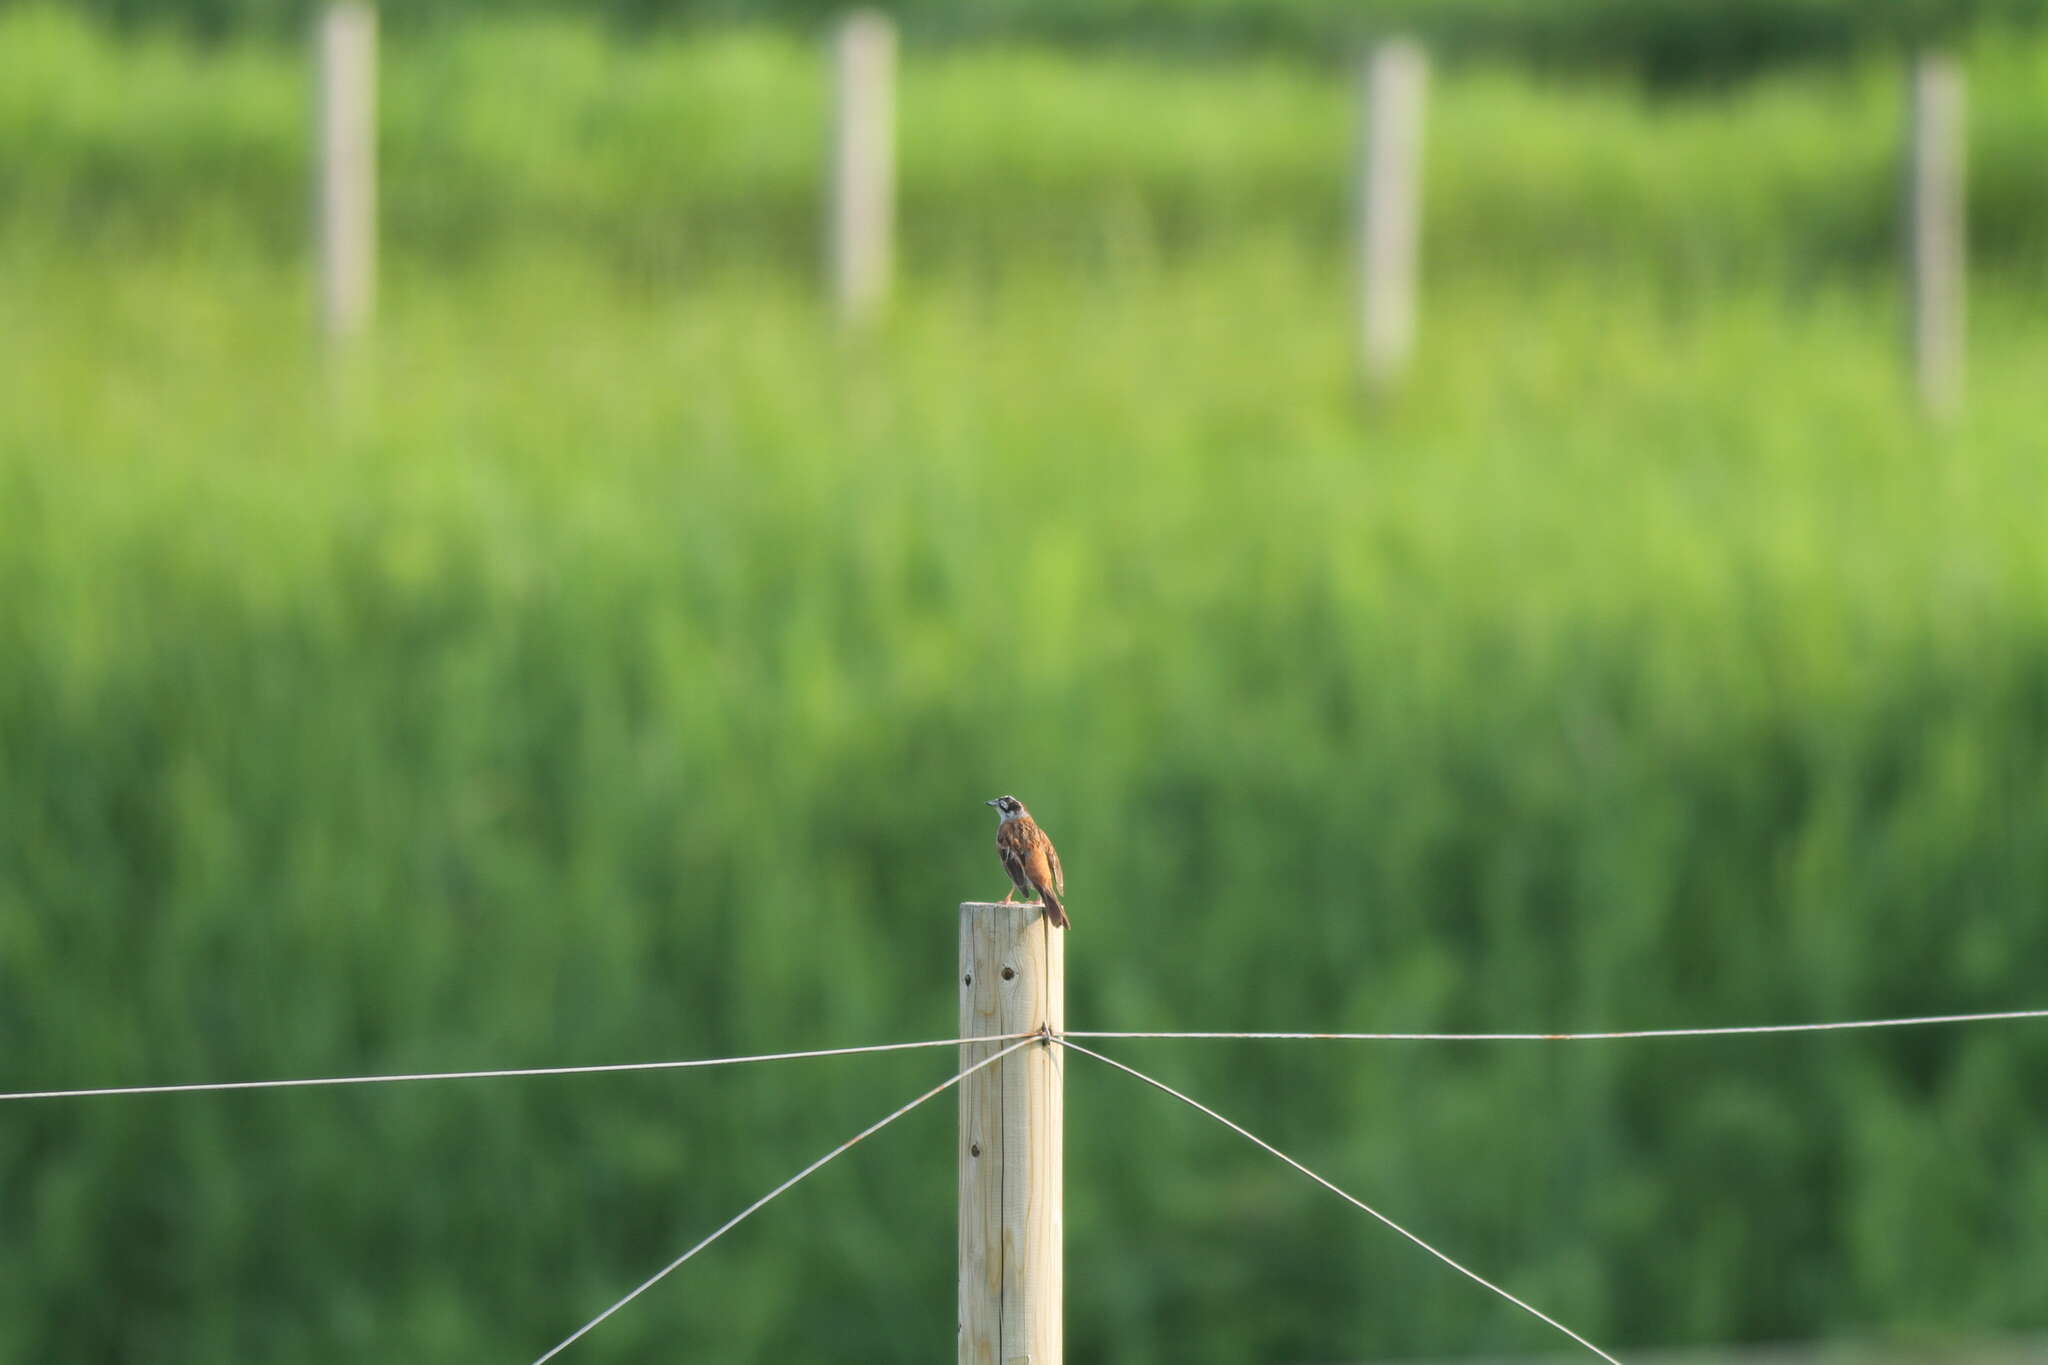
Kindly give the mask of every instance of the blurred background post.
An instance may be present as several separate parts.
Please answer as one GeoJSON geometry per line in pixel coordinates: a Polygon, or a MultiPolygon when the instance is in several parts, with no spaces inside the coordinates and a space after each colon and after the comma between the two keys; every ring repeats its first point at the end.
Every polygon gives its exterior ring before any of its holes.
{"type": "Polygon", "coordinates": [[[1367,388],[1382,393],[1398,383],[1410,360],[1416,325],[1416,278],[1423,168],[1422,130],[1427,67],[1421,48],[1410,40],[1392,40],[1375,47],[1365,66],[1362,148],[1357,199],[1359,206],[1359,277],[1363,366],[1367,388]]]}
{"type": "Polygon", "coordinates": [[[875,10],[848,13],[835,27],[833,45],[833,103],[828,261],[833,298],[842,323],[857,328],[873,321],[886,303],[892,267],[895,201],[895,31],[890,19],[875,10]]]}
{"type": "Polygon", "coordinates": [[[1957,62],[1945,54],[1921,53],[1914,62],[1911,75],[1910,142],[1907,183],[1911,344],[1914,376],[1924,408],[1936,419],[1954,418],[1962,403],[1965,356],[1966,241],[1964,80],[1957,62]]]}
{"type": "Polygon", "coordinates": [[[376,9],[362,0],[328,0],[320,11],[316,30],[317,130],[315,215],[322,327],[330,338],[347,340],[367,330],[375,310],[377,247],[377,109],[376,9]]]}

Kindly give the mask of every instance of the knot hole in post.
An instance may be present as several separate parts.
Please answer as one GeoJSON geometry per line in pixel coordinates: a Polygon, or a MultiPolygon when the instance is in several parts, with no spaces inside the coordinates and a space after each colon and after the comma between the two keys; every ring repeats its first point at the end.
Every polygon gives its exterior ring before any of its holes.
{"type": "Polygon", "coordinates": [[[1016,973],[1014,968],[1006,965],[1002,970],[1002,979],[1007,980],[1005,981],[1014,979],[1016,973]]]}

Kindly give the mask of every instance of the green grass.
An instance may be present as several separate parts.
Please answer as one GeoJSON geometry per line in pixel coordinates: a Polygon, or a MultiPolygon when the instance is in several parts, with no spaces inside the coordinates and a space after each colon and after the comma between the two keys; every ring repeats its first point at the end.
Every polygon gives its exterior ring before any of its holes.
{"type": "MultiPolygon", "coordinates": [[[[938,0],[897,0],[885,7],[920,44],[1025,40],[1216,56],[1276,51],[1317,63],[1343,60],[1377,35],[1410,32],[1456,55],[1491,53],[1559,69],[1623,69],[1665,86],[1684,87],[1736,79],[1770,67],[1947,39],[1995,21],[2040,30],[2043,16],[2039,0],[1916,0],[1911,4],[1870,5],[1851,0],[1470,0],[1145,0],[985,0],[965,6],[938,0]]],[[[408,37],[479,21],[552,14],[605,22],[630,39],[695,32],[739,22],[790,29],[819,29],[850,7],[839,0],[417,0],[384,13],[385,28],[408,37]]],[[[129,31],[178,30],[217,39],[228,36],[298,37],[308,26],[317,0],[69,0],[78,11],[118,23],[129,31]]]]}
{"type": "MultiPolygon", "coordinates": [[[[950,1033],[954,902],[1000,889],[982,798],[1015,790],[1059,837],[1073,895],[1071,1018],[1077,1027],[1556,1028],[1702,1024],[2024,1006],[2048,937],[2048,581],[2033,275],[1995,250],[1976,297],[1969,415],[1932,432],[1903,394],[1877,220],[1854,206],[1884,181],[1884,77],[1790,77],[1728,103],[1645,104],[1473,72],[1441,86],[1436,142],[1473,153],[1510,128],[1533,168],[1448,154],[1431,192],[1430,283],[1416,383],[1378,411],[1352,390],[1334,192],[1315,177],[1343,145],[1341,88],[1276,65],[1192,71],[969,52],[914,79],[906,153],[910,276],[891,324],[861,346],[835,339],[807,272],[816,113],[808,52],[757,37],[631,52],[569,29],[487,28],[446,50],[391,54],[387,311],[374,346],[329,367],[311,341],[298,223],[294,73],[277,54],[112,45],[45,13],[6,21],[49,85],[1,104],[0,245],[0,1088],[709,1055],[950,1033]],[[703,159],[658,178],[683,94],[709,86],[766,111],[747,142],[702,107],[703,159]],[[1640,225],[1581,243],[1575,222],[1640,225]]],[[[2048,1180],[2040,1038],[2026,1025],[1923,1034],[1511,1051],[1155,1045],[1124,1049],[1607,1346],[2037,1328],[2048,1180]]],[[[0,1358],[88,1360],[528,1359],[799,1165],[945,1073],[915,1056],[702,1074],[18,1106],[0,1113],[0,1358]]],[[[1069,1127],[1069,1328],[1079,1357],[1143,1363],[1552,1349],[1545,1332],[1229,1137],[1075,1064],[1069,1127]]],[[[940,1103],[831,1168],[594,1335],[585,1359],[912,1359],[947,1351],[952,1264],[950,1107],[940,1103]]]]}
{"type": "MultiPolygon", "coordinates": [[[[774,30],[745,30],[636,45],[609,39],[597,27],[536,19],[390,38],[383,79],[382,209],[389,250],[437,269],[491,255],[570,254],[658,287],[701,284],[743,262],[789,274],[814,270],[825,123],[823,49],[774,30]]],[[[1903,79],[1893,58],[1875,57],[1837,71],[1772,76],[1729,95],[1671,100],[1596,79],[1542,85],[1499,65],[1461,65],[1442,75],[1429,115],[1429,251],[1437,270],[1628,266],[1699,286],[1891,267],[1903,79]]],[[[1338,73],[1266,59],[1176,64],[1008,46],[908,53],[901,96],[904,259],[913,271],[984,271],[993,264],[1137,270],[1272,236],[1335,254],[1344,240],[1356,92],[1338,73]]],[[[32,7],[0,15],[8,79],[0,88],[0,221],[116,250],[297,261],[305,239],[307,98],[303,53],[246,41],[208,50],[160,36],[120,43],[62,11],[32,7]]],[[[1973,245],[1981,265],[2038,278],[2048,239],[2048,203],[2034,153],[2047,137],[2048,42],[1988,29],[1969,45],[1973,245]]]]}

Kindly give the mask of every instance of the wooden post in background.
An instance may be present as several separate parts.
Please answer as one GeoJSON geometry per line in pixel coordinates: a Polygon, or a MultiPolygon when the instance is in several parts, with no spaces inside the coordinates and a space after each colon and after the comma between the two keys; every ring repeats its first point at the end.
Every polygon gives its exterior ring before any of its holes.
{"type": "Polygon", "coordinates": [[[1413,344],[1416,312],[1416,277],[1422,165],[1422,126],[1428,64],[1420,47],[1408,40],[1394,40],[1380,44],[1369,56],[1364,77],[1361,155],[1357,193],[1361,362],[1366,383],[1373,390],[1384,390],[1396,384],[1405,372],[1413,344]]]}
{"type": "Polygon", "coordinates": [[[873,320],[887,300],[892,272],[895,184],[895,98],[896,34],[890,19],[880,13],[859,10],[841,20],[833,39],[834,94],[832,112],[830,182],[826,255],[835,306],[843,324],[858,325],[873,320]]]}
{"type": "Polygon", "coordinates": [[[1916,60],[1911,79],[1909,146],[1905,192],[1911,362],[1921,402],[1931,417],[1948,418],[1960,409],[1963,394],[1966,274],[1965,251],[1965,126],[1963,77],[1953,58],[1925,53],[1916,60]]]}
{"type": "MultiPolygon", "coordinates": [[[[1025,1048],[967,1078],[960,1087],[958,1359],[961,1365],[1059,1365],[1063,1357],[1063,1050],[1052,1044],[1025,1048]]],[[[1049,1026],[1056,1034],[1064,1029],[1064,932],[1048,926],[1038,905],[967,903],[960,905],[960,1036],[1001,1038],[1049,1026]]],[[[1005,1043],[964,1043],[962,1068],[991,1056],[1005,1043]]]]}
{"type": "Polygon", "coordinates": [[[373,314],[376,288],[376,11],[361,0],[335,0],[323,9],[316,28],[316,78],[315,219],[322,328],[329,337],[350,337],[366,330],[373,314]]]}

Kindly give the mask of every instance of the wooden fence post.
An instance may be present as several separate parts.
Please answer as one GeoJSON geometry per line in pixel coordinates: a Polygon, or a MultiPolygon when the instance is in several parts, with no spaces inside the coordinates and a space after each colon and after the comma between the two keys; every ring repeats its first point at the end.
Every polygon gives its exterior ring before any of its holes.
{"type": "Polygon", "coordinates": [[[331,337],[350,337],[367,329],[373,313],[376,288],[376,10],[361,0],[335,0],[324,8],[316,27],[316,78],[315,219],[322,328],[331,337]]]}
{"type": "Polygon", "coordinates": [[[836,28],[833,44],[834,90],[826,256],[835,305],[843,324],[859,325],[870,321],[886,303],[892,270],[895,184],[895,125],[894,96],[896,40],[894,27],[886,15],[860,10],[845,17],[836,28]]]}
{"type": "MultiPolygon", "coordinates": [[[[959,1365],[1061,1365],[1063,1349],[1063,1051],[1051,1043],[1025,1048],[965,1079],[960,1088],[958,1355],[959,1365]]],[[[1039,906],[968,902],[960,906],[960,1036],[1000,1038],[1050,1027],[1055,1034],[1064,1028],[1064,931],[1049,928],[1039,906]]],[[[990,1056],[1005,1044],[993,1042],[962,1045],[962,1068],[990,1056]]]]}
{"type": "Polygon", "coordinates": [[[1367,386],[1382,391],[1397,383],[1407,368],[1416,326],[1416,269],[1419,229],[1423,115],[1428,63],[1419,45],[1403,39],[1380,44],[1367,60],[1363,93],[1363,122],[1357,193],[1361,363],[1367,386]]]}
{"type": "Polygon", "coordinates": [[[1931,417],[1952,417],[1961,406],[1963,393],[1966,277],[1965,246],[1965,126],[1963,77],[1953,58],[1929,53],[1918,57],[1911,78],[1909,146],[1905,192],[1911,362],[1921,402],[1931,417]]]}

